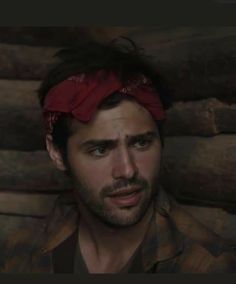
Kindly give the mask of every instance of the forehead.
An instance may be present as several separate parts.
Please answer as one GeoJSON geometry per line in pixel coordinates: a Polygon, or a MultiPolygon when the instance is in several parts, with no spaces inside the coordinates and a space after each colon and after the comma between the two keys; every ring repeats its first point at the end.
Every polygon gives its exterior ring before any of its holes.
{"type": "Polygon", "coordinates": [[[97,111],[93,119],[87,123],[82,123],[76,120],[73,121],[72,128],[74,135],[78,134],[81,138],[85,138],[102,139],[107,138],[114,139],[122,135],[133,135],[144,132],[154,130],[156,129],[156,124],[150,113],[142,106],[136,102],[132,101],[123,101],[117,106],[113,108],[109,109],[102,109],[97,111]]]}

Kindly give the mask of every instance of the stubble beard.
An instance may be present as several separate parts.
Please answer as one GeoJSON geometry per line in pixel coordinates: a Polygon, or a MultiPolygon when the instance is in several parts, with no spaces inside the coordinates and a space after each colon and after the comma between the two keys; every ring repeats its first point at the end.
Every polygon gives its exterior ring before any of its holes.
{"type": "Polygon", "coordinates": [[[142,179],[131,181],[124,180],[117,183],[111,186],[107,186],[101,189],[98,197],[94,197],[91,190],[77,181],[76,184],[76,194],[80,201],[89,213],[91,213],[94,218],[108,226],[112,228],[125,228],[130,227],[140,222],[151,205],[157,192],[158,180],[156,176],[153,184],[150,186],[146,180],[142,179]],[[141,187],[142,197],[138,205],[129,207],[119,208],[112,208],[106,204],[106,198],[110,193],[114,193],[117,189],[129,185],[137,185],[141,187]]]}

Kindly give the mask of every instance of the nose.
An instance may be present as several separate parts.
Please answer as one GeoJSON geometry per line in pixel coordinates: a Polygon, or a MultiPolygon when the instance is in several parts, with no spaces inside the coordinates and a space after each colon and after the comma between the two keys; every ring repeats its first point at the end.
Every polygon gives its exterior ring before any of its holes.
{"type": "Polygon", "coordinates": [[[128,149],[123,149],[119,151],[118,150],[114,157],[112,167],[112,175],[114,179],[119,179],[123,178],[127,179],[131,179],[136,176],[138,172],[138,168],[136,166],[134,159],[128,149]]]}

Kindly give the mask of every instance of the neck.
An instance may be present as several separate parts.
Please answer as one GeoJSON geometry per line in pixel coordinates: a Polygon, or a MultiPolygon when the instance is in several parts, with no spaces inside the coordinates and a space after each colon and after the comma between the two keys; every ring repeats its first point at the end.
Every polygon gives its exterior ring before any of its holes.
{"type": "Polygon", "coordinates": [[[152,214],[153,210],[153,206],[151,205],[146,212],[142,219],[136,224],[132,226],[123,228],[112,228],[107,225],[99,220],[88,211],[81,202],[78,201],[79,205],[80,215],[80,222],[79,235],[81,250],[82,252],[86,250],[101,260],[104,259],[110,260],[114,257],[118,256],[124,259],[129,259],[141,243],[147,230],[152,214]]]}

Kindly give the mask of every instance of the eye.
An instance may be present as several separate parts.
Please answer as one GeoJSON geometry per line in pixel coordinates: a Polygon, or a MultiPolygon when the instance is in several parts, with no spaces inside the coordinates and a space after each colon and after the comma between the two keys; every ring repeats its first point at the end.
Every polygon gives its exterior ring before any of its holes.
{"type": "Polygon", "coordinates": [[[149,139],[145,139],[143,138],[142,140],[142,138],[138,140],[134,143],[134,147],[138,149],[145,149],[149,147],[152,141],[149,139]]]}
{"type": "Polygon", "coordinates": [[[102,146],[98,146],[94,148],[90,150],[89,149],[89,153],[93,156],[100,157],[105,156],[108,152],[108,151],[107,147],[102,146]]]}

